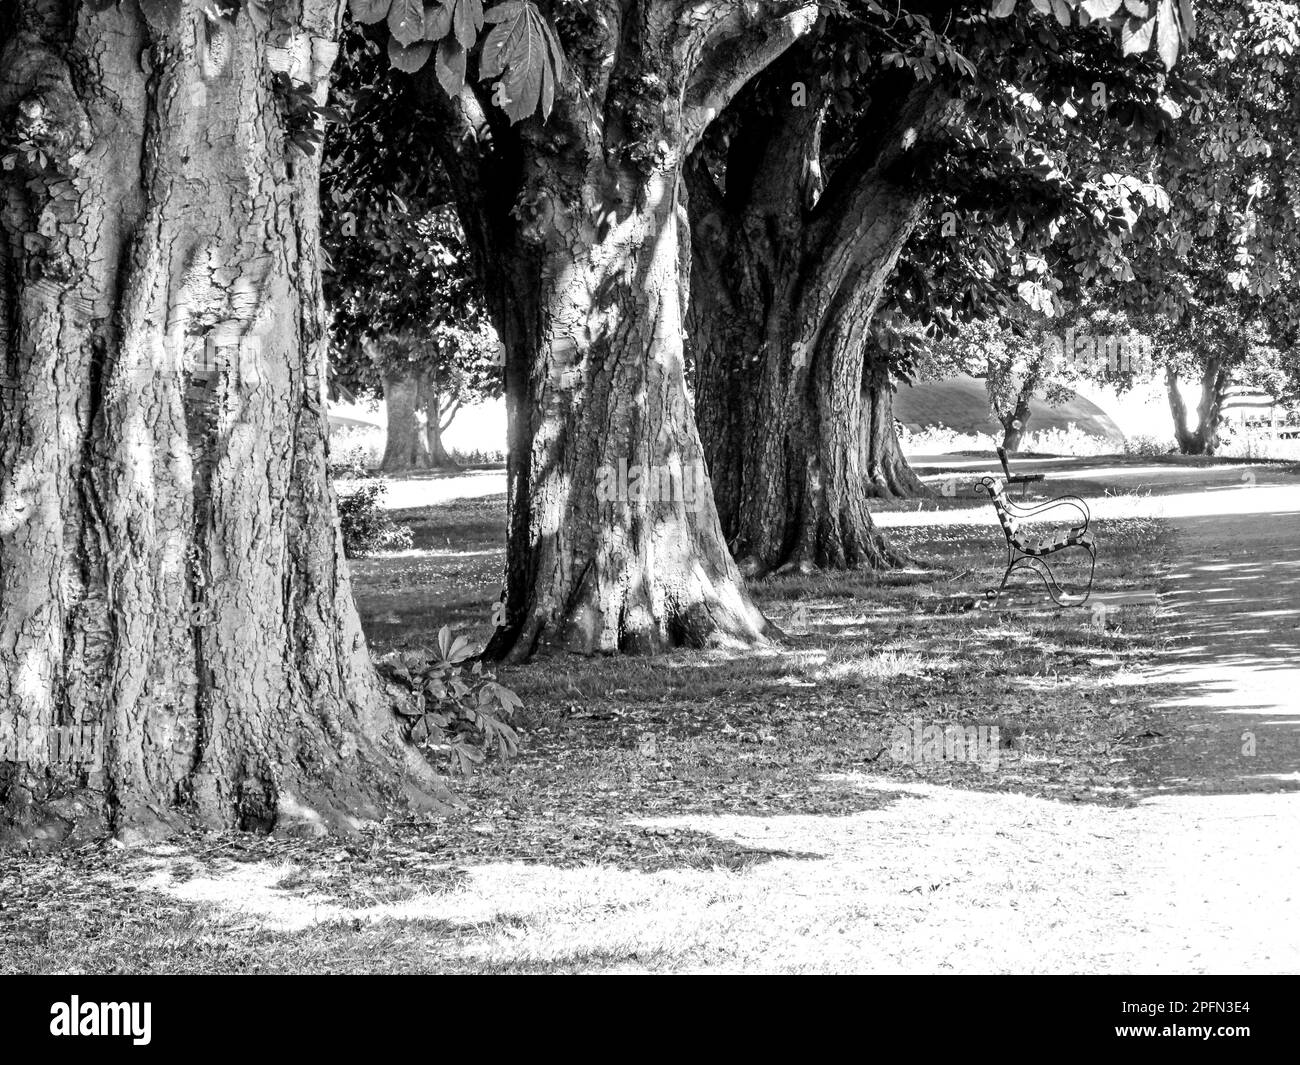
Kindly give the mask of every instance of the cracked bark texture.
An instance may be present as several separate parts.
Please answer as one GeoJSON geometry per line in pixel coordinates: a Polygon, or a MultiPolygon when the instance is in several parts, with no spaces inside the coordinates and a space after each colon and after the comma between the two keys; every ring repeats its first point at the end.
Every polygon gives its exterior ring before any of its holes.
{"type": "Polygon", "coordinates": [[[749,5],[722,0],[685,9],[661,0],[599,4],[588,52],[598,60],[568,72],[550,120],[510,127],[470,89],[443,105],[431,73],[425,75],[427,99],[444,113],[443,153],[506,357],[509,519],[505,619],[489,651],[513,659],[547,651],[655,653],[677,646],[751,645],[765,640],[770,626],[751,601],[722,536],[711,492],[690,492],[684,482],[705,460],[686,387],[682,336],[690,261],[681,166],[703,129],[741,86],[812,26],[817,11],[807,4],[749,5]],[[646,469],[682,486],[667,498],[602,498],[600,484],[623,464],[646,469]]]}
{"type": "Polygon", "coordinates": [[[45,153],[0,175],[0,841],[50,843],[108,829],[126,840],[156,836],[182,824],[307,832],[350,829],[392,805],[436,805],[437,779],[394,731],[353,607],[327,472],[323,377],[326,340],[318,263],[317,173],[313,161],[290,155],[270,75],[280,69],[324,95],[341,9],[339,0],[277,5],[269,27],[213,21],[189,8],[170,29],[150,28],[133,0],[98,12],[70,0],[23,0],[10,6],[0,63],[0,155],[25,142],[45,153]]]}
{"type": "Polygon", "coordinates": [[[888,567],[908,562],[872,524],[870,498],[922,493],[923,488],[902,459],[895,432],[889,376],[872,350],[871,323],[902,248],[920,219],[926,198],[906,172],[910,154],[945,120],[950,105],[944,92],[902,79],[867,116],[857,146],[822,187],[820,138],[825,104],[818,86],[809,86],[804,106],[793,106],[786,88],[807,68],[808,58],[791,54],[770,78],[783,94],[777,115],[748,113],[731,140],[723,189],[698,158],[688,167],[694,258],[689,336],[696,374],[696,406],[723,527],[744,572],[752,575],[817,568],[888,567]]]}

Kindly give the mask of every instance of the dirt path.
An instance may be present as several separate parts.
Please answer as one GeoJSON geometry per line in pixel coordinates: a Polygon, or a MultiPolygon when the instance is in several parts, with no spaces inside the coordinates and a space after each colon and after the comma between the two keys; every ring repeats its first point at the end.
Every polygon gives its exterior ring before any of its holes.
{"type": "Polygon", "coordinates": [[[1170,648],[1149,672],[1150,683],[1160,686],[1158,735],[1139,755],[1141,773],[1153,796],[1137,808],[1128,877],[1148,893],[1146,908],[1153,928],[1163,927],[1165,947],[1193,971],[1300,971],[1300,924],[1294,918],[1300,887],[1300,692],[1300,489],[1292,478],[1262,473],[1221,485],[1207,484],[1200,504],[1173,507],[1170,567],[1162,586],[1170,648]]]}
{"type": "Polygon", "coordinates": [[[1300,596],[1300,487],[1264,482],[1220,495],[1234,512],[1174,518],[1169,571],[1162,588],[1172,646],[1151,677],[1175,689],[1157,705],[1176,714],[1183,743],[1159,748],[1168,787],[1187,777],[1194,790],[1296,790],[1300,785],[1300,596]]]}

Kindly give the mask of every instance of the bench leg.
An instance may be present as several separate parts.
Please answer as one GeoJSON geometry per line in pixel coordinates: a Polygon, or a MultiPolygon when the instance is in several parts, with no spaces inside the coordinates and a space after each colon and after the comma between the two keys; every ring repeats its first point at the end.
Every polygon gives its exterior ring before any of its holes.
{"type": "Polygon", "coordinates": [[[1096,548],[1083,545],[1074,546],[1085,546],[1090,558],[1090,570],[1086,586],[1080,597],[1075,599],[1059,584],[1051,567],[1043,556],[1021,555],[1010,559],[1000,584],[996,590],[991,589],[985,593],[989,606],[998,599],[1005,588],[1012,573],[1019,569],[1027,569],[1036,574],[1043,582],[1048,595],[1057,606],[1064,607],[1082,606],[1090,597],[1095,576],[1096,548]]]}
{"type": "Polygon", "coordinates": [[[990,607],[995,603],[1006,586],[1010,576],[1016,565],[1016,557],[1012,549],[1008,546],[1008,561],[1000,585],[995,589],[988,589],[985,593],[985,606],[990,607]]]}

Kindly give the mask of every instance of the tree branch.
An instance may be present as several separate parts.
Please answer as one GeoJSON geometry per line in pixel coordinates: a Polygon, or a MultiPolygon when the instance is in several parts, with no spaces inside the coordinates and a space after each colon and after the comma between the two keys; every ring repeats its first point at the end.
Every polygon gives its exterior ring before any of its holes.
{"type": "Polygon", "coordinates": [[[864,117],[856,134],[856,146],[835,168],[813,212],[814,220],[824,225],[833,221],[854,221],[850,216],[864,184],[875,178],[889,176],[889,171],[897,169],[907,155],[926,148],[928,140],[945,125],[955,104],[946,88],[937,84],[915,81],[910,74],[903,74],[912,84],[902,87],[897,96],[881,92],[881,97],[891,101],[890,109],[883,114],[873,106],[864,117]]]}
{"type": "Polygon", "coordinates": [[[755,12],[746,3],[714,3],[695,6],[695,12],[703,9],[712,15],[701,35],[696,27],[689,28],[682,49],[682,69],[687,73],[683,104],[683,129],[688,152],[713,119],[745,85],[783,54],[792,44],[812,31],[819,18],[818,5],[804,2],[777,5],[791,10],[780,16],[755,12]]]}
{"type": "Polygon", "coordinates": [[[440,417],[439,422],[439,432],[445,432],[450,426],[461,406],[461,400],[457,397],[448,407],[443,413],[445,414],[445,420],[440,417]]]}

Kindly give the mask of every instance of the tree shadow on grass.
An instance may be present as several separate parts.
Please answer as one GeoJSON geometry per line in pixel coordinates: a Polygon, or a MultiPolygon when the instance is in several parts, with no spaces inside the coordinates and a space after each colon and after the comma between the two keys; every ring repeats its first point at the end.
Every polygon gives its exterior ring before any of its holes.
{"type": "Polygon", "coordinates": [[[1300,513],[1284,511],[1241,516],[1219,515],[1182,519],[1163,585],[1168,645],[1153,666],[1151,708],[1161,723],[1152,727],[1159,732],[1133,759],[1140,778],[1149,791],[1184,795],[1300,791],[1300,513]]]}

